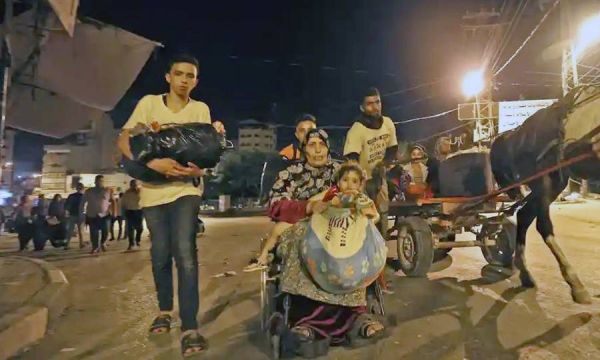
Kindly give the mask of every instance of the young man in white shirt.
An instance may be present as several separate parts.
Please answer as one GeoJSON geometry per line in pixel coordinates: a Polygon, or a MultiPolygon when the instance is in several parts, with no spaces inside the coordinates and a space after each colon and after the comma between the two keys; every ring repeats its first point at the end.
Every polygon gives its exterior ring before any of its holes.
{"type": "MultiPolygon", "coordinates": [[[[173,307],[173,287],[172,264],[174,259],[177,266],[179,310],[182,334],[181,347],[183,356],[190,356],[203,351],[208,347],[206,341],[198,332],[197,316],[199,308],[198,261],[196,242],[197,223],[200,201],[203,189],[202,182],[197,186],[193,180],[204,176],[204,170],[189,162],[186,167],[171,159],[164,158],[152,160],[146,164],[147,167],[169,177],[190,179],[187,181],[178,181],[162,185],[155,185],[142,183],[140,191],[140,205],[143,209],[150,233],[152,266],[160,313],[153,322],[150,328],[152,334],[168,333],[171,328],[173,307]]],[[[174,56],[170,61],[166,80],[169,85],[169,93],[162,95],[148,95],[141,99],[127,123],[119,140],[119,148],[126,157],[133,159],[129,145],[130,130],[140,123],[147,125],[175,123],[211,123],[210,112],[206,104],[190,99],[190,94],[197,84],[199,64],[195,58],[185,54],[174,56]]],[[[216,122],[212,125],[219,130],[224,130],[221,123],[216,122]]]]}
{"type": "MultiPolygon", "coordinates": [[[[382,115],[382,105],[380,93],[377,88],[368,88],[361,98],[360,106],[361,114],[348,131],[344,148],[344,157],[358,162],[367,173],[367,193],[376,203],[381,216],[381,221],[378,226],[383,236],[387,239],[387,199],[377,199],[381,197],[389,198],[389,187],[384,178],[376,184],[373,178],[374,170],[383,163],[388,165],[395,159],[398,151],[398,144],[395,125],[390,118],[382,115]],[[381,205],[381,201],[386,203],[381,205]]],[[[397,268],[397,254],[395,242],[388,242],[388,259],[397,268]]]]}

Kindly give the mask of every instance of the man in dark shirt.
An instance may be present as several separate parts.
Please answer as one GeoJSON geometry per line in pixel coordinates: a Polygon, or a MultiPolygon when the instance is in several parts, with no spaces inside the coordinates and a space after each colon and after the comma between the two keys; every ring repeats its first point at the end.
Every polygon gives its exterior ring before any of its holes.
{"type": "Polygon", "coordinates": [[[84,192],[84,187],[82,183],[78,183],[76,187],[76,192],[69,195],[65,203],[65,214],[67,218],[67,249],[74,232],[75,228],[77,228],[78,235],[80,248],[84,248],[85,246],[83,242],[83,214],[80,213],[80,207],[84,192]]]}

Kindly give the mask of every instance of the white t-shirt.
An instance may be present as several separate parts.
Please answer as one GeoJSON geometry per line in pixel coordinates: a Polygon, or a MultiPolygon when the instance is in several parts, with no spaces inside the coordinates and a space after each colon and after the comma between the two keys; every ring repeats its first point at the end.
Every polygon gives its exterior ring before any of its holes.
{"type": "Polygon", "coordinates": [[[368,178],[370,178],[373,170],[377,164],[384,160],[387,148],[398,145],[395,126],[391,119],[384,116],[382,125],[380,129],[371,129],[359,122],[355,122],[348,132],[344,148],[344,156],[353,153],[359,153],[359,163],[367,173],[368,178]]]}
{"type": "MultiPolygon", "coordinates": [[[[140,123],[150,125],[155,122],[161,125],[172,123],[182,124],[187,123],[211,123],[210,111],[208,106],[202,102],[190,100],[186,106],[178,112],[174,112],[167,107],[163,100],[163,95],[147,95],[140,100],[128,121],[123,128],[126,129],[131,129],[140,123]]],[[[191,182],[174,182],[163,185],[157,185],[142,183],[140,194],[140,206],[143,208],[156,206],[171,203],[184,196],[192,195],[201,196],[203,189],[203,184],[197,187],[191,182]]]]}

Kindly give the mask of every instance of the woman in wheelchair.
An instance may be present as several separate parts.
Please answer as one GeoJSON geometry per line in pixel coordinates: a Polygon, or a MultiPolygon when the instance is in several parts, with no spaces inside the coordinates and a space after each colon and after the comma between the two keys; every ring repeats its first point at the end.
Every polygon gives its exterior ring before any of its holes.
{"type": "Polygon", "coordinates": [[[263,244],[257,259],[253,259],[250,264],[244,271],[248,272],[261,269],[266,266],[269,253],[276,246],[278,238],[283,232],[301,219],[307,216],[307,206],[310,200],[322,199],[325,193],[333,184],[335,175],[340,165],[332,161],[329,155],[329,145],[327,133],[322,130],[312,129],[307,132],[306,137],[307,141],[303,143],[305,158],[303,162],[293,164],[286,169],[280,172],[269,195],[268,207],[269,217],[276,223],[267,239],[263,244]]]}
{"type": "MultiPolygon", "coordinates": [[[[375,228],[367,226],[359,237],[360,231],[348,231],[348,248],[358,249],[357,256],[351,257],[359,266],[357,271],[348,263],[345,268],[349,278],[361,277],[361,272],[371,274],[371,279],[363,281],[349,291],[331,291],[322,281],[335,283],[342,279],[335,280],[328,271],[317,273],[314,259],[307,249],[316,239],[314,217],[307,219],[311,215],[326,212],[329,206],[338,207],[352,206],[355,212],[353,219],[360,218],[377,220],[378,215],[371,200],[359,191],[364,183],[364,172],[355,164],[347,165],[342,169],[339,184],[341,192],[326,202],[334,192],[327,193],[333,184],[336,172],[341,167],[329,160],[327,135],[324,131],[313,130],[307,134],[305,163],[291,166],[281,173],[271,192],[270,215],[272,219],[295,224],[282,233],[277,251],[284,263],[281,275],[281,295],[277,304],[278,312],[272,315],[268,325],[271,336],[281,336],[283,350],[306,356],[323,353],[319,349],[326,351],[330,345],[359,345],[379,339],[384,333],[384,325],[367,312],[367,285],[373,282],[385,264],[385,242],[375,228]],[[373,251],[365,239],[373,238],[375,233],[379,235],[378,251],[373,251]],[[305,200],[322,193],[323,199],[305,200]],[[368,255],[361,257],[366,247],[368,255]]],[[[329,223],[325,217],[321,217],[321,229],[329,223]]],[[[265,246],[262,253],[267,253],[270,249],[265,246]]],[[[341,233],[338,227],[337,237],[341,233]]]]}
{"type": "Polygon", "coordinates": [[[272,316],[268,324],[271,336],[280,336],[282,340],[282,350],[309,357],[325,355],[330,346],[345,345],[358,346],[374,342],[384,336],[384,324],[367,312],[367,286],[373,283],[385,265],[386,251],[385,242],[371,221],[379,217],[372,200],[360,191],[365,179],[364,172],[357,164],[346,164],[339,170],[339,192],[329,201],[318,200],[309,202],[308,209],[309,220],[302,220],[282,234],[277,253],[284,261],[281,276],[281,294],[277,312],[272,316]],[[329,216],[342,209],[350,209],[357,226],[332,225],[332,222],[343,222],[344,217],[329,216]],[[366,222],[367,218],[371,225],[365,233],[358,231],[366,222]],[[337,246],[323,243],[347,242],[337,246]],[[352,253],[344,249],[353,247],[352,253]],[[328,212],[321,217],[317,215],[328,212]]]}

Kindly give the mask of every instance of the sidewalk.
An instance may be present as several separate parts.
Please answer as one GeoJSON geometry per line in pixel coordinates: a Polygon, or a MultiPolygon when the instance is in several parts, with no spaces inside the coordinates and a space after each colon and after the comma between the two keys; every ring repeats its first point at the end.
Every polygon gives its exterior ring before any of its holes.
{"type": "Polygon", "coordinates": [[[0,257],[0,295],[0,318],[7,314],[16,310],[23,304],[27,303],[30,300],[45,286],[44,273],[40,267],[34,263],[23,259],[4,257],[0,257]]]}
{"type": "Polygon", "coordinates": [[[49,324],[57,319],[68,304],[67,299],[68,282],[63,273],[52,265],[42,260],[18,256],[0,256],[0,360],[7,359],[44,338],[49,324]]]}

